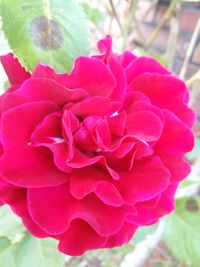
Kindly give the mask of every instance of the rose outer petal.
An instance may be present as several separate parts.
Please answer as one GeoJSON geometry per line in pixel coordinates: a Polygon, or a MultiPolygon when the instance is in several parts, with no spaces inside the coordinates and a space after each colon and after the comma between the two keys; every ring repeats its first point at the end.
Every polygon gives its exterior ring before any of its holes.
{"type": "Polygon", "coordinates": [[[9,53],[9,54],[2,56],[0,56],[0,60],[9,79],[9,82],[12,84],[20,84],[22,83],[31,76],[29,72],[28,72],[24,69],[16,58],[15,59],[12,53],[9,53]]]}
{"type": "Polygon", "coordinates": [[[79,219],[77,219],[72,221],[69,229],[57,238],[60,240],[59,245],[58,247],[61,252],[74,256],[78,256],[83,254],[84,252],[88,250],[100,248],[104,246],[108,238],[98,235],[90,225],[84,221],[79,219]],[[79,236],[81,235],[82,240],[84,240],[83,242],[78,238],[76,237],[79,236]]]}
{"type": "Polygon", "coordinates": [[[79,218],[85,220],[96,232],[102,236],[112,235],[116,233],[122,226],[124,221],[124,217],[118,208],[108,206],[104,204],[93,195],[87,197],[80,201],[74,198],[69,192],[69,187],[68,183],[55,187],[32,188],[28,190],[28,206],[30,214],[35,223],[39,225],[44,231],[50,234],[58,234],[62,233],[68,229],[72,220],[79,218]]]}
{"type": "Polygon", "coordinates": [[[87,92],[84,89],[78,88],[72,90],[65,87],[52,80],[41,78],[32,78],[23,83],[23,84],[19,89],[15,91],[5,95],[2,99],[2,110],[5,111],[14,107],[28,102],[39,101],[51,101],[59,106],[63,106],[67,101],[75,102],[79,101],[83,99],[88,96],[87,92]]]}

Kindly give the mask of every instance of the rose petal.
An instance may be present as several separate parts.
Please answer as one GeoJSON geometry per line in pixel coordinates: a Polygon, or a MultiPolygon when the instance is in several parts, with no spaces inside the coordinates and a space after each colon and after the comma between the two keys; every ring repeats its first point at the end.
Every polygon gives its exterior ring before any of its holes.
{"type": "Polygon", "coordinates": [[[0,159],[0,174],[3,178],[3,179],[12,184],[17,186],[26,187],[39,187],[57,185],[61,184],[67,181],[69,178],[68,174],[61,171],[53,164],[52,156],[47,153],[43,150],[39,148],[31,147],[23,147],[21,148],[16,148],[3,155],[0,159]]]}
{"type": "Polygon", "coordinates": [[[70,110],[77,116],[83,117],[94,115],[99,116],[103,116],[110,115],[119,110],[121,106],[121,103],[119,102],[112,101],[112,102],[107,98],[105,98],[96,96],[94,97],[88,98],[72,106],[70,110]]]}
{"type": "Polygon", "coordinates": [[[67,84],[68,88],[83,88],[87,91],[90,96],[101,96],[106,97],[110,96],[116,84],[114,77],[112,73],[109,69],[102,61],[95,58],[92,58],[81,56],[76,59],[74,67],[67,79],[67,84]]]}
{"type": "Polygon", "coordinates": [[[171,73],[157,61],[155,59],[143,56],[141,56],[134,60],[129,64],[125,70],[126,72],[128,84],[129,84],[133,81],[139,76],[144,73],[149,73],[166,75],[171,73]]]}
{"type": "Polygon", "coordinates": [[[10,151],[14,153],[13,149],[17,147],[25,146],[29,146],[31,139],[31,135],[33,131],[38,124],[44,117],[50,113],[57,111],[57,107],[54,103],[46,101],[41,101],[39,102],[32,102],[25,104],[19,106],[11,109],[3,114],[2,119],[1,140],[3,147],[5,151],[12,150],[10,151]]]}
{"type": "Polygon", "coordinates": [[[147,159],[137,163],[134,167],[132,171],[128,173],[122,173],[120,176],[121,179],[114,183],[118,184],[117,188],[119,188],[120,193],[126,202],[131,205],[137,202],[151,199],[159,194],[165,190],[169,183],[170,175],[169,171],[166,168],[162,163],[159,157],[152,157],[151,159],[147,159]]]}
{"type": "Polygon", "coordinates": [[[116,233],[122,226],[124,221],[124,217],[118,208],[108,206],[104,204],[93,195],[87,197],[80,201],[72,197],[72,196],[69,192],[68,184],[64,184],[56,187],[33,188],[28,190],[28,201],[29,211],[34,221],[44,230],[50,234],[59,234],[67,230],[70,224],[73,219],[80,218],[84,220],[94,228],[97,233],[103,236],[111,235],[116,233]]]}
{"type": "Polygon", "coordinates": [[[9,54],[2,56],[0,56],[0,60],[8,77],[11,84],[19,84],[23,83],[26,79],[30,78],[30,73],[25,70],[25,67],[24,69],[16,58],[15,59],[12,53],[9,53],[9,54]]]}
{"type": "Polygon", "coordinates": [[[61,252],[73,256],[78,256],[82,255],[85,251],[98,248],[103,247],[107,240],[107,237],[103,237],[98,235],[93,229],[90,225],[82,220],[77,219],[73,221],[72,220],[70,227],[66,232],[59,236],[60,241],[58,247],[61,252]],[[79,238],[76,237],[81,236],[81,239],[85,241],[81,242],[79,238]]]}
{"type": "Polygon", "coordinates": [[[32,78],[23,83],[23,85],[19,89],[11,93],[5,95],[2,100],[2,110],[5,111],[13,107],[20,105],[24,103],[35,101],[51,101],[60,106],[62,106],[68,102],[76,102],[81,100],[88,96],[87,92],[83,89],[78,88],[76,89],[69,89],[56,82],[55,81],[43,78],[32,78]]]}
{"type": "Polygon", "coordinates": [[[157,106],[161,108],[168,109],[174,112],[177,116],[191,127],[193,125],[195,117],[193,111],[187,107],[188,95],[188,90],[184,82],[177,78],[171,75],[162,75],[147,73],[142,75],[136,79],[132,82],[131,87],[133,90],[137,90],[141,91],[150,98],[152,103],[157,106]],[[171,98],[173,95],[173,101],[171,98]]]}
{"type": "Polygon", "coordinates": [[[160,138],[162,131],[162,123],[160,119],[154,112],[148,111],[138,111],[127,116],[127,123],[126,127],[127,129],[127,133],[130,134],[137,139],[142,141],[144,140],[145,142],[154,141],[158,140],[160,138]]]}

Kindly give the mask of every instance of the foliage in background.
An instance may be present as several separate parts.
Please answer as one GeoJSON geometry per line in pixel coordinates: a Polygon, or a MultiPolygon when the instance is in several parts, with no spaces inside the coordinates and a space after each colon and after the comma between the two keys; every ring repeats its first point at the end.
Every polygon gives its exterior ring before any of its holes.
{"type": "Polygon", "coordinates": [[[46,1],[38,0],[33,1],[29,0],[16,0],[14,5],[12,0],[1,0],[0,7],[4,33],[12,50],[15,55],[26,68],[31,71],[38,62],[41,61],[50,65],[59,72],[63,72],[71,69],[74,59],[81,54],[87,54],[89,51],[89,40],[86,17],[82,9],[76,2],[76,0],[64,1],[50,0],[46,1]]]}

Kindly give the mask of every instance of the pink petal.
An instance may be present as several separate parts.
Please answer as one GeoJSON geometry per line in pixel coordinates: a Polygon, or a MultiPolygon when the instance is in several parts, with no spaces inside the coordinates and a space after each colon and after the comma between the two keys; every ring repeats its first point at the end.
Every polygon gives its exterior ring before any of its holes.
{"type": "Polygon", "coordinates": [[[35,147],[30,147],[26,147],[16,148],[3,155],[0,159],[0,173],[4,180],[14,185],[24,187],[39,187],[57,185],[63,183],[69,179],[68,174],[61,171],[54,165],[53,161],[52,156],[47,153],[42,149],[35,147]]]}
{"type": "Polygon", "coordinates": [[[96,129],[96,138],[98,145],[98,147],[103,148],[105,148],[111,144],[111,138],[112,138],[109,126],[108,121],[104,119],[105,120],[103,120],[97,124],[95,131],[96,129]]]}
{"type": "Polygon", "coordinates": [[[123,102],[125,95],[127,87],[126,78],[126,77],[125,73],[120,65],[115,58],[111,58],[109,62],[109,66],[116,80],[116,86],[113,90],[113,92],[110,97],[113,101],[121,101],[123,102]]]}
{"type": "Polygon", "coordinates": [[[171,112],[167,110],[164,110],[163,113],[165,117],[165,126],[164,126],[162,135],[159,141],[155,144],[155,149],[160,155],[165,154],[170,154],[170,158],[173,155],[177,155],[177,156],[181,154],[182,156],[186,153],[192,150],[192,149],[194,145],[194,137],[190,128],[171,112]]]}
{"type": "Polygon", "coordinates": [[[38,226],[38,225],[34,223],[32,219],[31,220],[30,216],[28,217],[22,217],[22,221],[24,225],[31,234],[36,237],[40,238],[44,238],[49,237],[49,234],[44,231],[39,227],[38,226]]]}
{"type": "Polygon", "coordinates": [[[147,225],[155,223],[159,218],[173,211],[175,202],[174,197],[175,192],[177,188],[177,184],[173,184],[175,185],[169,185],[167,189],[161,194],[161,197],[156,207],[152,209],[148,209],[145,207],[141,207],[143,206],[139,203],[135,206],[137,210],[137,215],[135,216],[133,215],[129,215],[129,221],[133,223],[141,226],[143,225],[147,225]]]}
{"type": "Polygon", "coordinates": [[[19,216],[26,216],[28,215],[26,201],[26,189],[21,188],[10,185],[9,184],[5,182],[5,183],[3,186],[1,183],[0,188],[0,198],[3,203],[10,205],[13,211],[19,216]]]}
{"type": "Polygon", "coordinates": [[[32,74],[32,77],[37,78],[44,78],[53,80],[58,83],[66,87],[66,80],[68,76],[67,73],[56,73],[54,69],[50,66],[43,63],[39,63],[35,68],[32,74]]]}
{"type": "Polygon", "coordinates": [[[14,153],[13,149],[16,147],[29,146],[31,135],[33,131],[38,124],[44,117],[50,113],[57,111],[57,107],[54,103],[46,101],[42,101],[38,102],[32,102],[25,104],[19,106],[11,109],[3,114],[2,119],[1,140],[4,150],[8,151],[9,150],[14,153]]]}
{"type": "Polygon", "coordinates": [[[9,54],[2,56],[0,56],[0,60],[3,66],[6,73],[11,84],[19,84],[23,83],[26,79],[30,78],[30,73],[25,70],[21,65],[17,59],[15,58],[14,57],[12,53],[9,53],[9,54]]]}
{"type": "Polygon", "coordinates": [[[85,98],[87,94],[84,89],[69,89],[55,82],[55,81],[43,78],[32,78],[23,83],[23,84],[18,90],[11,93],[5,95],[2,100],[2,107],[3,111],[4,111],[27,102],[36,101],[51,101],[60,106],[64,105],[68,102],[74,102],[79,101],[85,98]]]}
{"type": "Polygon", "coordinates": [[[111,235],[116,233],[120,229],[123,224],[124,220],[124,216],[120,212],[119,208],[111,207],[104,204],[93,195],[86,197],[80,201],[72,197],[72,196],[69,192],[68,184],[64,184],[56,187],[33,188],[28,190],[28,199],[29,211],[34,221],[44,230],[50,234],[58,234],[63,232],[68,229],[70,224],[73,219],[79,218],[84,220],[93,227],[97,233],[103,236],[111,235]],[[68,202],[71,205],[67,205],[68,202]],[[41,199],[43,200],[41,203],[41,199]]]}
{"type": "Polygon", "coordinates": [[[94,56],[96,57],[103,60],[103,61],[107,62],[110,58],[112,55],[112,40],[111,36],[108,35],[107,37],[101,40],[97,43],[99,50],[101,54],[101,55],[94,56]]]}
{"type": "Polygon", "coordinates": [[[117,207],[121,206],[125,203],[116,187],[110,182],[105,181],[103,182],[99,182],[95,191],[95,193],[98,197],[100,199],[106,204],[111,206],[115,206],[117,207]]]}
{"type": "Polygon", "coordinates": [[[188,108],[187,104],[188,98],[188,90],[184,82],[177,78],[173,76],[169,75],[163,75],[147,73],[142,75],[132,82],[131,87],[134,90],[138,90],[142,92],[149,97],[152,103],[160,108],[168,109],[174,112],[177,116],[191,127],[194,122],[194,114],[192,110],[188,108]],[[173,102],[171,97],[173,94],[173,102]]]}
{"type": "Polygon", "coordinates": [[[139,57],[131,62],[127,67],[125,71],[126,71],[127,78],[128,84],[129,84],[142,74],[149,72],[153,74],[160,74],[164,75],[169,74],[171,73],[157,61],[155,59],[143,56],[141,57],[139,57]]]}
{"type": "Polygon", "coordinates": [[[92,192],[94,192],[97,187],[98,182],[101,181],[107,180],[110,181],[111,179],[108,174],[97,168],[90,166],[92,167],[86,167],[79,170],[75,170],[71,175],[70,180],[70,192],[75,198],[79,199],[83,199],[84,197],[92,192]]]}
{"type": "Polygon", "coordinates": [[[87,91],[90,96],[102,96],[106,97],[110,96],[116,84],[114,77],[112,73],[109,69],[102,61],[95,58],[83,57],[85,56],[80,56],[80,57],[76,59],[74,67],[72,71],[69,75],[67,79],[67,86],[70,88],[83,88],[87,91]]]}
{"type": "Polygon", "coordinates": [[[62,118],[63,136],[64,136],[66,143],[68,147],[67,151],[66,152],[68,161],[69,161],[73,158],[74,154],[73,143],[72,124],[76,121],[76,126],[78,129],[79,124],[78,120],[76,118],[70,111],[66,110],[65,110],[62,118]]]}
{"type": "Polygon", "coordinates": [[[134,103],[140,101],[144,102],[151,104],[151,102],[149,98],[150,97],[148,97],[143,93],[139,91],[128,91],[126,95],[125,100],[123,106],[123,111],[124,109],[127,113],[131,113],[131,110],[134,103]]]}
{"type": "Polygon", "coordinates": [[[97,234],[91,226],[87,223],[82,220],[77,219],[73,221],[72,222],[70,226],[70,227],[66,232],[59,236],[60,241],[58,247],[60,251],[66,254],[73,256],[78,256],[82,255],[85,251],[98,248],[103,247],[107,240],[107,237],[103,237],[97,234]],[[79,238],[76,237],[81,237],[79,238]]]}
{"type": "Polygon", "coordinates": [[[143,141],[155,141],[159,139],[161,135],[162,131],[162,123],[159,117],[154,113],[150,111],[138,111],[127,116],[127,126],[126,124],[127,129],[127,133],[130,134],[137,139],[143,141]]]}
{"type": "Polygon", "coordinates": [[[165,190],[169,183],[170,175],[169,171],[166,168],[162,163],[159,157],[151,157],[153,158],[140,161],[136,163],[132,171],[128,173],[122,173],[120,181],[115,182],[118,184],[117,188],[119,188],[121,194],[124,199],[127,203],[131,205],[138,201],[142,201],[151,199],[159,194],[165,190]]]}
{"type": "Polygon", "coordinates": [[[121,64],[123,67],[124,68],[128,67],[128,66],[133,60],[137,59],[137,56],[133,55],[133,54],[132,52],[127,50],[128,51],[125,51],[122,55],[118,56],[118,57],[121,62],[121,64]]]}
{"type": "Polygon", "coordinates": [[[136,230],[137,230],[137,226],[132,224],[126,223],[125,222],[120,231],[114,235],[109,237],[108,240],[104,246],[106,248],[112,248],[116,246],[120,246],[124,244],[127,244],[133,236],[136,230]]]}
{"type": "Polygon", "coordinates": [[[61,113],[59,112],[54,112],[56,113],[52,113],[46,116],[34,130],[31,135],[31,140],[33,144],[48,143],[54,142],[54,140],[63,138],[62,137],[62,132],[61,117],[61,113]]]}
{"type": "Polygon", "coordinates": [[[41,229],[50,234],[56,235],[62,233],[69,228],[70,221],[73,216],[73,210],[76,209],[76,204],[73,199],[68,193],[68,188],[67,183],[59,186],[28,189],[28,207],[31,217],[35,223],[39,225],[41,229]]]}
{"type": "Polygon", "coordinates": [[[74,153],[75,151],[74,158],[69,162],[67,162],[67,165],[72,168],[77,169],[85,167],[92,165],[96,165],[104,170],[106,170],[114,180],[118,180],[119,178],[119,174],[108,165],[104,156],[95,156],[91,157],[84,154],[75,148],[74,149],[74,153]]]}
{"type": "Polygon", "coordinates": [[[116,187],[112,184],[111,179],[108,174],[107,174],[101,170],[97,170],[99,169],[92,167],[89,167],[73,172],[70,178],[70,191],[73,196],[79,199],[83,199],[84,197],[92,192],[96,192],[95,193],[105,204],[113,206],[120,206],[125,203],[124,202],[119,193],[116,187]]]}
{"type": "Polygon", "coordinates": [[[112,134],[118,136],[123,136],[124,134],[126,122],[127,115],[126,117],[126,112],[122,112],[124,111],[121,112],[115,116],[112,116],[108,118],[109,127],[112,134]]]}
{"type": "Polygon", "coordinates": [[[94,115],[99,116],[103,116],[110,115],[119,110],[121,106],[121,103],[119,102],[111,101],[107,98],[99,97],[100,96],[96,96],[94,97],[88,98],[72,106],[70,110],[77,116],[84,117],[94,115]]]}

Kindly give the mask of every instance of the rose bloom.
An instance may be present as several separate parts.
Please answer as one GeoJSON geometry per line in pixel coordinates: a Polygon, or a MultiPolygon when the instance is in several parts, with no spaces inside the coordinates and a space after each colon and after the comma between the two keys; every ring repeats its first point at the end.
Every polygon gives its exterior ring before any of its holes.
{"type": "Polygon", "coordinates": [[[193,148],[193,135],[191,130],[194,120],[194,113],[188,106],[189,94],[185,84],[155,60],[147,57],[137,57],[127,50],[121,55],[113,54],[111,36],[99,41],[100,55],[91,57],[81,56],[76,59],[71,73],[57,74],[50,66],[38,64],[32,74],[26,72],[12,54],[1,57],[1,61],[10,81],[11,85],[1,97],[0,141],[1,145],[0,170],[0,201],[11,206],[12,210],[19,216],[30,233],[39,238],[52,237],[59,241],[58,247],[61,252],[71,255],[80,255],[88,250],[99,248],[109,248],[127,243],[132,237],[138,227],[153,224],[161,217],[174,209],[174,195],[180,181],[190,173],[190,167],[183,156],[193,148]]]}

